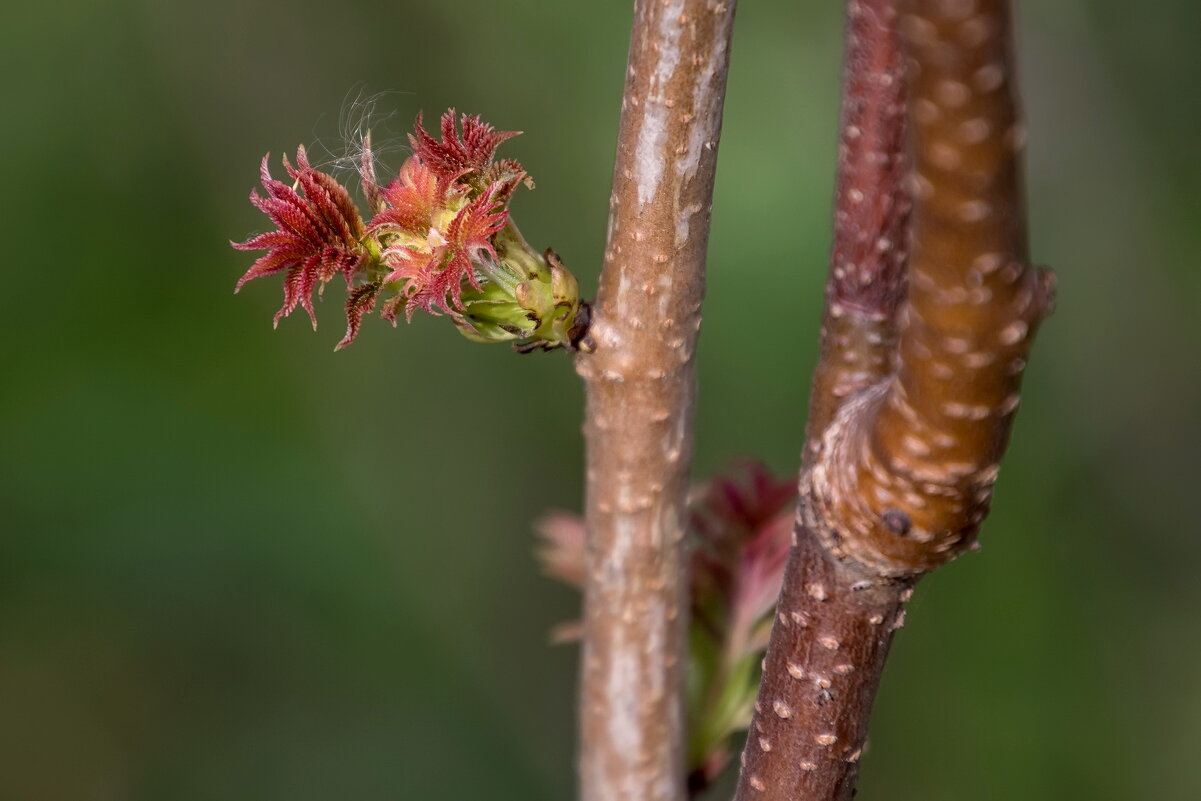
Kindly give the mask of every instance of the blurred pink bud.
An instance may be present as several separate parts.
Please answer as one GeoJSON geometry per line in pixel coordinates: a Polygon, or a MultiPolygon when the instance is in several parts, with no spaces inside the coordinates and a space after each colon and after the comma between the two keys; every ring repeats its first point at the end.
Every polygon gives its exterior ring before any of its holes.
{"type": "Polygon", "coordinates": [[[585,550],[586,544],[584,520],[578,515],[561,511],[556,511],[547,514],[536,523],[536,532],[541,541],[536,556],[547,574],[581,590],[585,580],[585,550]]]}

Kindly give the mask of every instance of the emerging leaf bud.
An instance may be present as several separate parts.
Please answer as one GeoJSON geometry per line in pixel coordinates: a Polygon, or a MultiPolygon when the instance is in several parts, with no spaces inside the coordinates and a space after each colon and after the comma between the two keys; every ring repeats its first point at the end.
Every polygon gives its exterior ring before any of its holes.
{"type": "Polygon", "coordinates": [[[511,221],[492,238],[498,261],[483,267],[482,272],[487,278],[482,289],[471,288],[463,293],[462,315],[455,320],[464,336],[475,341],[490,342],[513,342],[514,348],[521,352],[562,347],[574,350],[588,348],[581,341],[588,314],[587,305],[580,300],[577,280],[562,265],[557,255],[549,249],[543,255],[534,252],[511,221]]]}
{"type": "Polygon", "coordinates": [[[511,341],[518,350],[584,347],[588,308],[580,299],[576,282],[553,254],[539,255],[528,246],[509,217],[508,202],[519,185],[533,186],[522,166],[515,161],[494,159],[496,147],[517,132],[499,132],[472,115],[458,118],[452,109],[441,116],[441,140],[425,132],[418,115],[415,133],[410,136],[413,153],[390,184],[379,186],[368,136],[359,169],[363,191],[374,216],[365,225],[345,188],[331,176],[310,166],[302,147],[298,152],[296,169],[285,159],[284,166],[297,183],[292,188],[271,178],[264,163],[261,176],[269,197],[251,196],[252,203],[266,213],[278,229],[233,246],[245,250],[268,250],[237,284],[285,270],[285,302],[275,320],[301,305],[317,323],[311,294],[337,274],[343,276],[351,292],[346,303],[347,333],[337,348],[345,347],[356,338],[363,317],[382,300],[381,315],[395,325],[401,308],[408,320],[417,309],[433,314],[448,313],[467,338],[483,342],[511,341]]]}

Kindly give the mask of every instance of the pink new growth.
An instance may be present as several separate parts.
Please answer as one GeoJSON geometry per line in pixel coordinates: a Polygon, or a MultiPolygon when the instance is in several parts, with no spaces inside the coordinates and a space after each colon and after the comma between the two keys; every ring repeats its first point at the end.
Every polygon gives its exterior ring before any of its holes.
{"type": "Polygon", "coordinates": [[[331,176],[311,167],[302,145],[297,152],[295,169],[283,156],[283,165],[302,192],[271,177],[268,166],[268,156],[264,156],[260,171],[262,184],[267,193],[265,198],[252,190],[249,201],[270,218],[277,230],[258,235],[243,243],[230,243],[238,250],[267,250],[238,281],[235,292],[250,280],[284,271],[284,303],[274,317],[275,324],[299,305],[305,309],[316,328],[316,318],[312,303],[312,292],[319,283],[323,285],[338,274],[343,275],[349,287],[367,257],[359,241],[365,232],[363,222],[347,190],[331,176]]]}

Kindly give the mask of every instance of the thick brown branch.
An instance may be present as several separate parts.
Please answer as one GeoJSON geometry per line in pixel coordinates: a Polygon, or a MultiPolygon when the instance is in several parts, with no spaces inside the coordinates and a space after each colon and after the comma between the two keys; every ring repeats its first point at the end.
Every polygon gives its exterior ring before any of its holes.
{"type": "MultiPolygon", "coordinates": [[[[855,771],[891,633],[903,620],[902,606],[918,576],[971,547],[987,508],[1017,406],[1019,382],[1035,329],[1051,308],[1054,285],[1050,274],[1027,266],[1019,167],[1022,139],[1012,84],[1009,8],[1006,0],[905,0],[903,26],[906,50],[913,209],[906,301],[900,311],[896,371],[842,403],[816,409],[830,419],[813,422],[801,477],[801,514],[739,784],[738,801],[844,801],[853,795],[855,771]],[[836,680],[838,655],[845,654],[845,682],[836,680]]],[[[822,361],[837,356],[837,349],[824,347],[822,361]]],[[[850,0],[852,15],[866,4],[850,0]]],[[[840,290],[827,293],[832,307],[840,290]]]]}
{"type": "Polygon", "coordinates": [[[581,797],[583,801],[681,801],[684,797],[682,684],[687,606],[682,542],[690,462],[695,388],[694,357],[704,286],[704,266],[734,10],[734,0],[637,0],[624,95],[605,261],[590,334],[596,351],[577,358],[577,368],[586,383],[588,561],[581,703],[581,797]]]}
{"type": "Polygon", "coordinates": [[[822,454],[803,482],[807,521],[836,556],[851,558],[885,576],[913,575],[945,563],[972,545],[987,510],[1018,402],[1020,381],[1035,329],[1052,307],[1053,276],[1028,266],[1018,162],[1024,139],[1015,108],[1008,5],[1000,0],[914,0],[902,25],[911,60],[909,81],[914,169],[911,178],[914,205],[908,298],[902,313],[897,376],[845,407],[823,435],[822,454]]]}
{"type": "Polygon", "coordinates": [[[808,530],[798,525],[796,542],[789,560],[752,725],[743,756],[738,799],[823,799],[850,799],[855,783],[871,708],[894,630],[904,621],[902,605],[912,591],[907,583],[869,581],[832,557],[808,530]]]}

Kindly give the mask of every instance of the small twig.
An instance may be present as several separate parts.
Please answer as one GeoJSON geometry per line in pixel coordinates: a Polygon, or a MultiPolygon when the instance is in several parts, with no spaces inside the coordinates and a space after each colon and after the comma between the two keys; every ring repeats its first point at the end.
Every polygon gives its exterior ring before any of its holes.
{"type": "Polygon", "coordinates": [[[594,351],[577,357],[577,370],[586,381],[587,495],[588,557],[582,678],[580,780],[582,801],[681,801],[685,797],[683,681],[687,608],[683,546],[695,386],[694,357],[704,286],[704,266],[734,10],[734,0],[636,0],[612,195],[607,251],[589,334],[594,351]]]}
{"type": "Polygon", "coordinates": [[[911,204],[902,184],[908,165],[905,155],[905,95],[904,62],[896,18],[895,0],[861,0],[848,4],[834,217],[833,243],[821,335],[821,353],[812,384],[806,440],[814,447],[845,399],[892,373],[896,341],[897,312],[905,295],[908,222],[911,204]]]}

